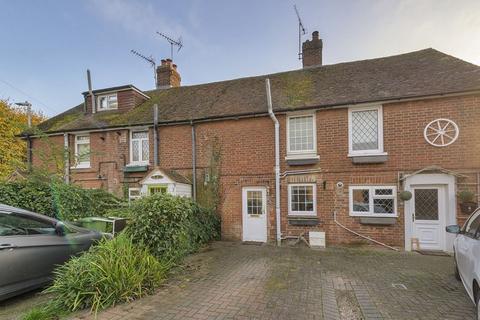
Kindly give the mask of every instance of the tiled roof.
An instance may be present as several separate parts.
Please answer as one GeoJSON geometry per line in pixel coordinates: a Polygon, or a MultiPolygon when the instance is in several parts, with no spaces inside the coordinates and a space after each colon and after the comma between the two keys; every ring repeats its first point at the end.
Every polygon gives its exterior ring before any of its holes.
{"type": "Polygon", "coordinates": [[[197,85],[144,92],[152,98],[126,113],[111,111],[85,115],[82,104],[46,121],[38,126],[44,132],[53,132],[147,124],[153,121],[152,105],[156,103],[159,107],[159,119],[161,123],[174,122],[244,115],[264,114],[266,110],[265,79],[270,77],[274,110],[281,111],[322,107],[427,96],[480,90],[480,67],[432,49],[427,49],[394,56],[314,67],[286,72],[197,85]]]}

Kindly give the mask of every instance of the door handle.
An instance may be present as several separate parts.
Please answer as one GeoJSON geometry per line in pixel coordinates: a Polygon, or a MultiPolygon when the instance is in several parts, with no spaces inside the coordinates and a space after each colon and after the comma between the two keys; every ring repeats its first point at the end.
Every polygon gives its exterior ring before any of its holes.
{"type": "Polygon", "coordinates": [[[10,244],[0,244],[0,250],[2,250],[13,249],[17,247],[17,246],[10,244]]]}
{"type": "Polygon", "coordinates": [[[415,222],[415,213],[412,213],[412,221],[415,222]]]}

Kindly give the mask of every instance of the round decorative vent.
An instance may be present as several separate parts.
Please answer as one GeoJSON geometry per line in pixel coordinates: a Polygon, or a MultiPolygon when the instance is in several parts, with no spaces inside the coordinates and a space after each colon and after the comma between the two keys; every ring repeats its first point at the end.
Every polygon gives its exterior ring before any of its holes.
{"type": "Polygon", "coordinates": [[[438,147],[442,147],[447,146],[455,142],[458,137],[459,133],[459,129],[456,123],[448,119],[436,119],[427,125],[424,130],[424,137],[427,142],[432,145],[438,147]]]}

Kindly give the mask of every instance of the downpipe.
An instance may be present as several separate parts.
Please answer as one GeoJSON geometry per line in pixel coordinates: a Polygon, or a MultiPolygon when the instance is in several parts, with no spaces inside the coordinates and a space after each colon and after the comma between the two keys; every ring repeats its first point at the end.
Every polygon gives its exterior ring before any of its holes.
{"type": "Polygon", "coordinates": [[[334,222],[342,228],[347,231],[353,234],[372,242],[390,249],[398,252],[400,250],[398,249],[393,247],[378,241],[371,238],[367,236],[365,236],[353,230],[352,230],[338,222],[336,216],[336,211],[334,211],[333,214],[334,218],[334,222]]]}
{"type": "Polygon", "coordinates": [[[273,111],[270,84],[270,80],[267,78],[265,81],[266,85],[267,105],[268,109],[268,113],[270,117],[274,123],[275,133],[275,190],[275,208],[276,230],[276,238],[277,246],[281,246],[281,226],[280,203],[280,150],[279,134],[280,136],[279,127],[279,122],[275,115],[273,111]]]}

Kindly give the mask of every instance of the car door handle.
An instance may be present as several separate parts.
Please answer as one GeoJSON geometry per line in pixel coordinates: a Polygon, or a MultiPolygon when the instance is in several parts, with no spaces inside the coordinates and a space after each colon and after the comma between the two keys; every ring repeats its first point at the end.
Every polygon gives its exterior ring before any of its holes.
{"type": "Polygon", "coordinates": [[[0,244],[0,250],[13,249],[17,247],[17,246],[10,244],[0,244]]]}

